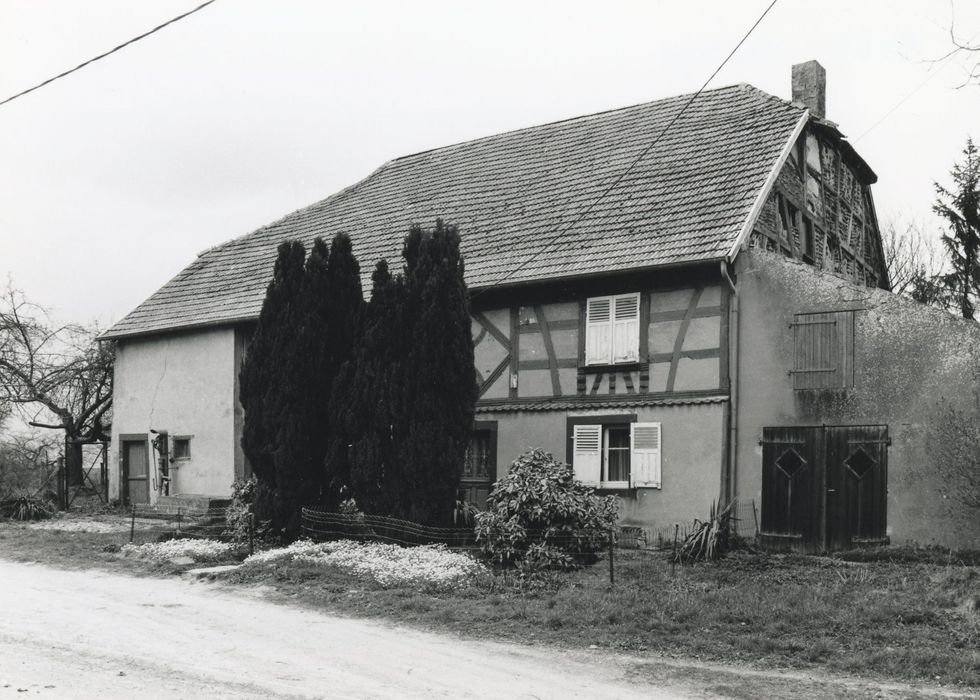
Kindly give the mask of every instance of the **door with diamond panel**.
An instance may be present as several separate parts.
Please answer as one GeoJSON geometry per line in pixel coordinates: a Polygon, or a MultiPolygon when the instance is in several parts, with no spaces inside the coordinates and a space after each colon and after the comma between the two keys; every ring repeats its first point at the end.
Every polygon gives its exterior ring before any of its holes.
{"type": "Polygon", "coordinates": [[[834,426],[826,428],[826,510],[827,538],[826,549],[844,549],[864,544],[884,543],[886,539],[887,493],[887,452],[888,438],[886,426],[834,426]]]}
{"type": "Polygon", "coordinates": [[[762,497],[760,536],[764,546],[806,551],[847,549],[854,546],[886,542],[887,510],[887,426],[804,426],[764,428],[763,432],[762,497]]]}
{"type": "Polygon", "coordinates": [[[819,428],[805,427],[764,428],[763,440],[762,499],[760,530],[764,545],[804,551],[819,547],[819,497],[823,476],[816,451],[819,428]]]}

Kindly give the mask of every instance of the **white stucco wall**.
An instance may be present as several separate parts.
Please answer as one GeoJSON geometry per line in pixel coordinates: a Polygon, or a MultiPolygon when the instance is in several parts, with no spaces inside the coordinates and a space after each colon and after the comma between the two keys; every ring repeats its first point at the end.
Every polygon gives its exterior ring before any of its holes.
{"type": "MultiPolygon", "coordinates": [[[[120,435],[149,435],[150,429],[165,430],[172,436],[191,435],[191,459],[173,463],[170,494],[198,494],[229,497],[235,474],[235,428],[234,421],[235,373],[234,330],[230,327],[120,341],[117,345],[114,385],[114,407],[110,471],[110,490],[112,498],[119,498],[121,468],[120,435]]],[[[151,482],[151,503],[158,494],[151,482]]],[[[156,465],[151,463],[151,474],[156,475],[156,465]]]]}

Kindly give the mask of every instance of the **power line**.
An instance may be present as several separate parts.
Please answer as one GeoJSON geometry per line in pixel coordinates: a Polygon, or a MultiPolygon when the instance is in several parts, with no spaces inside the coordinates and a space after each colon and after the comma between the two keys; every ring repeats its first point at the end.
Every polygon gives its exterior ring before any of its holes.
{"type": "MultiPolygon", "coordinates": [[[[961,49],[958,48],[937,60],[942,63],[929,75],[894,105],[867,129],[852,141],[853,145],[857,143],[870,133],[910,99],[915,94],[953,62],[953,59],[961,49]]],[[[980,33],[973,36],[967,43],[969,44],[978,37],[980,37],[980,33]]]]}
{"type": "Polygon", "coordinates": [[[779,0],[772,1],[731,51],[699,88],[688,100],[681,109],[651,143],[647,145],[622,173],[593,200],[586,209],[566,226],[562,228],[542,246],[539,250],[512,269],[488,287],[479,290],[470,297],[473,299],[498,286],[535,260],[570,230],[587,216],[597,204],[609,194],[642,160],[662,139],[693,102],[741,47],[779,0]]]}
{"type": "Polygon", "coordinates": [[[75,67],[63,72],[21,92],[0,101],[1,106],[71,74],[128,46],[155,33],[168,26],[197,12],[212,4],[216,0],[209,0],[189,11],[177,16],[158,26],[113,48],[106,52],[84,62],[75,67]]]}

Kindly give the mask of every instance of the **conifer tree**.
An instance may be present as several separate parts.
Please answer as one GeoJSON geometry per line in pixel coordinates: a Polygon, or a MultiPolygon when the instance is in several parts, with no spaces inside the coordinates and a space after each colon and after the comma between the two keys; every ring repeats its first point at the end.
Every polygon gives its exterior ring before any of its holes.
{"type": "Polygon", "coordinates": [[[463,462],[472,427],[475,403],[478,393],[473,370],[474,360],[468,298],[464,277],[464,267],[459,248],[460,240],[456,227],[438,220],[434,230],[423,232],[417,225],[412,228],[405,242],[405,316],[411,320],[403,369],[404,386],[399,407],[401,419],[396,425],[398,463],[401,471],[401,516],[427,525],[449,523],[461,476],[463,462]]]}
{"type": "Polygon", "coordinates": [[[396,511],[400,479],[393,446],[398,406],[403,405],[401,399],[406,321],[404,314],[404,281],[391,276],[385,260],[378,263],[372,276],[373,286],[372,295],[357,324],[354,354],[342,367],[335,382],[330,414],[331,446],[326,468],[349,486],[350,494],[363,511],[393,515],[396,511]]]}
{"type": "Polygon", "coordinates": [[[969,138],[963,153],[964,161],[955,164],[950,174],[953,181],[953,190],[948,189],[936,183],[935,187],[937,197],[933,208],[936,214],[945,219],[950,231],[942,239],[953,271],[939,277],[939,284],[933,286],[935,299],[957,309],[964,318],[973,319],[977,300],[980,295],[980,152],[969,138]]]}
{"type": "Polygon", "coordinates": [[[341,232],[335,236],[331,244],[324,285],[313,290],[319,299],[310,302],[323,305],[323,315],[313,319],[320,342],[308,350],[317,363],[311,373],[309,387],[311,394],[309,420],[313,439],[312,450],[324,491],[321,501],[329,505],[336,505],[339,494],[350,477],[344,468],[337,472],[330,469],[331,461],[327,459],[331,443],[330,432],[331,406],[341,398],[334,395],[333,388],[342,366],[352,358],[355,348],[355,330],[364,305],[359,265],[353,254],[351,239],[341,232]]]}
{"type": "Polygon", "coordinates": [[[285,493],[278,467],[282,460],[283,426],[288,425],[295,405],[295,398],[289,390],[293,383],[289,379],[296,338],[295,330],[302,317],[300,303],[304,281],[304,247],[296,241],[286,241],[279,246],[272,280],[269,285],[256,328],[240,372],[240,398],[245,417],[242,440],[243,449],[258,480],[255,502],[256,518],[270,521],[275,529],[287,527],[289,494],[285,493]]]}

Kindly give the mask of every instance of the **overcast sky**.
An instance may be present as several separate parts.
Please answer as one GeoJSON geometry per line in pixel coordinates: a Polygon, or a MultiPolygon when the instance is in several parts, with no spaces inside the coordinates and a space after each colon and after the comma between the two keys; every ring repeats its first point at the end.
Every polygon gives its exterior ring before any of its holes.
{"type": "MultiPolygon", "coordinates": [[[[485,135],[697,90],[770,1],[646,2],[347,2],[219,0],[195,15],[62,80],[0,108],[0,271],[35,300],[71,319],[114,323],[189,263],[199,251],[263,225],[354,182],[390,158],[485,135]]],[[[930,63],[948,52],[951,19],[961,39],[980,39],[980,3],[970,0],[844,1],[781,0],[710,86],[744,82],[789,99],[791,64],[815,58],[828,70],[827,118],[838,122],[880,178],[873,190],[880,219],[919,220],[935,233],[932,180],[945,178],[970,134],[980,140],[980,85],[956,89],[969,72],[970,56],[930,63]]],[[[113,1],[0,0],[0,100],[75,65],[199,4],[195,0],[113,1]]]]}

